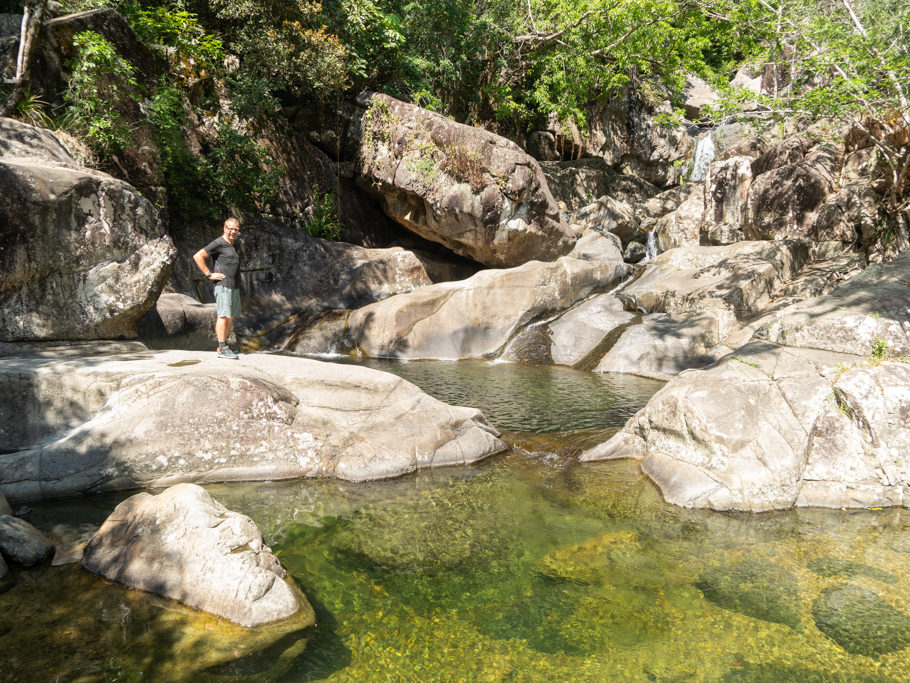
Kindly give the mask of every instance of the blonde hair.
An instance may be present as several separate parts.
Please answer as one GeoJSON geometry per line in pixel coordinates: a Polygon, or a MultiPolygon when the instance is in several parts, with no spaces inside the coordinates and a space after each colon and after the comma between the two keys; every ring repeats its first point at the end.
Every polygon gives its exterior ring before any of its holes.
{"type": "Polygon", "coordinates": [[[223,228],[226,230],[230,227],[238,228],[239,230],[240,225],[239,221],[235,218],[232,217],[225,220],[223,228]]]}

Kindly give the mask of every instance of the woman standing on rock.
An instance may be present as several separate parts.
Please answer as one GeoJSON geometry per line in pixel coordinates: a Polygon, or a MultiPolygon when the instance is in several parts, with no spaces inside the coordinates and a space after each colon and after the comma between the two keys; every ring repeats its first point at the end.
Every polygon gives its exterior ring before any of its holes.
{"type": "Polygon", "coordinates": [[[214,291],[217,309],[217,318],[215,329],[218,342],[218,358],[237,359],[239,355],[227,345],[227,339],[231,331],[234,317],[240,314],[241,310],[239,284],[240,255],[234,245],[235,241],[240,234],[240,224],[236,218],[228,218],[224,223],[222,236],[217,238],[208,245],[194,254],[193,259],[205,277],[215,282],[214,291]],[[213,258],[213,267],[210,271],[205,260],[213,258]]]}

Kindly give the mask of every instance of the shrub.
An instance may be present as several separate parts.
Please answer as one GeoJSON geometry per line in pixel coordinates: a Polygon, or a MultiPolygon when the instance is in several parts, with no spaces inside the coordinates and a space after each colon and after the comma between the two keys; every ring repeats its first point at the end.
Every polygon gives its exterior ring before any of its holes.
{"type": "Polygon", "coordinates": [[[68,87],[63,96],[68,106],[62,121],[64,127],[87,141],[94,150],[101,154],[109,154],[120,150],[133,142],[133,137],[129,127],[120,114],[111,104],[127,98],[135,99],[138,88],[134,67],[118,54],[114,46],[100,35],[92,31],[84,31],[74,35],[75,58],[69,65],[72,71],[68,87]]]}

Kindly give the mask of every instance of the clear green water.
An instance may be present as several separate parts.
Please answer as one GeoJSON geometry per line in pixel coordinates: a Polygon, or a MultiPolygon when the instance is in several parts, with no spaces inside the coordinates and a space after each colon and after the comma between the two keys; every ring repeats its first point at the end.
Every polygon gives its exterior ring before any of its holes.
{"type": "MultiPolygon", "coordinates": [[[[276,628],[247,632],[168,602],[108,584],[70,565],[18,572],[15,585],[0,596],[0,680],[203,680],[226,681],[910,681],[910,518],[904,510],[853,512],[810,510],[761,515],[735,515],[683,510],[665,504],[634,462],[579,464],[561,448],[563,433],[523,437],[523,446],[478,466],[422,472],[387,482],[294,481],[207,486],[216,499],[251,516],[316,609],[319,625],[300,634],[276,628]]],[[[35,506],[28,519],[61,538],[75,539],[95,528],[123,495],[35,506]]],[[[609,416],[591,426],[589,414],[573,424],[572,436],[611,429],[609,416]]],[[[579,415],[598,402],[578,392],[566,412],[579,415]]],[[[528,415],[536,414],[532,398],[522,396],[528,415]]],[[[460,382],[451,373],[442,385],[460,382]]]]}
{"type": "MultiPolygon", "coordinates": [[[[360,364],[393,373],[415,384],[431,395],[449,404],[480,408],[492,424],[505,431],[518,432],[551,433],[620,428],[665,382],[621,374],[597,374],[556,366],[547,367],[483,361],[396,361],[373,360],[355,361],[360,364]]],[[[337,362],[355,362],[341,357],[337,362]]]]}

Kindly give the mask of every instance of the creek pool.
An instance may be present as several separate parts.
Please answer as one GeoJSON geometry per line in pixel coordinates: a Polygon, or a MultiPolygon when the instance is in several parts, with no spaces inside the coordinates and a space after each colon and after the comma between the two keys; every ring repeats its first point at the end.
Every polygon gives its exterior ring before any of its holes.
{"type": "MultiPolygon", "coordinates": [[[[657,382],[556,369],[481,363],[369,362],[373,366],[398,373],[445,401],[479,406],[516,446],[510,452],[471,467],[424,471],[394,480],[357,484],[323,479],[206,486],[216,500],[251,517],[316,609],[318,625],[301,633],[274,627],[246,630],[156,597],[115,586],[69,564],[16,572],[16,583],[0,596],[0,680],[19,681],[731,681],[910,681],[910,513],[900,509],[855,512],[809,510],[753,515],[684,510],[666,504],[633,461],[578,464],[573,455],[615,431],[661,384],[657,382]]],[[[86,537],[128,493],[33,505],[26,519],[70,544],[86,537]]]]}

